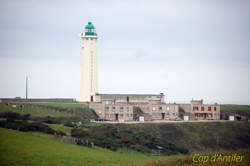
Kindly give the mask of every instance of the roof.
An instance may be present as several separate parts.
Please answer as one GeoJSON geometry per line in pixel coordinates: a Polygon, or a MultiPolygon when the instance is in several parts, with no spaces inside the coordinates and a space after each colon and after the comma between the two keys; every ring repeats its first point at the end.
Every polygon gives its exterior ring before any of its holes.
{"type": "Polygon", "coordinates": [[[105,96],[161,96],[165,94],[99,94],[99,93],[96,95],[105,96]]]}
{"type": "Polygon", "coordinates": [[[85,27],[85,29],[95,29],[94,25],[90,22],[88,22],[88,23],[85,27]]]}

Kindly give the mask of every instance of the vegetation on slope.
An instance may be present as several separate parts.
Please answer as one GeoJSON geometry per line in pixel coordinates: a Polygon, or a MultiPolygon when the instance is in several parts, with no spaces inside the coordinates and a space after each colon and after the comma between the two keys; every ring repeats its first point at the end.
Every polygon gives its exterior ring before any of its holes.
{"type": "Polygon", "coordinates": [[[32,116],[44,117],[48,116],[53,117],[67,117],[72,116],[72,114],[65,112],[56,111],[52,109],[37,107],[32,105],[20,103],[12,103],[8,105],[5,103],[0,103],[0,113],[3,112],[17,112],[21,114],[30,114],[32,116]],[[19,108],[21,107],[22,104],[23,106],[23,108],[19,108]]]}
{"type": "Polygon", "coordinates": [[[230,114],[238,114],[242,116],[244,116],[249,119],[250,119],[250,105],[232,105],[228,104],[226,105],[221,105],[221,113],[230,114]]]}
{"type": "Polygon", "coordinates": [[[20,115],[19,113],[13,112],[3,112],[5,113],[0,113],[0,119],[1,117],[0,123],[0,127],[17,130],[28,132],[29,131],[36,131],[51,134],[62,135],[66,135],[65,133],[60,130],[54,130],[47,125],[45,124],[40,122],[36,122],[28,121],[29,119],[29,115],[20,115]]]}
{"type": "Polygon", "coordinates": [[[49,106],[56,108],[71,108],[69,109],[75,108],[85,110],[89,108],[89,106],[85,104],[77,103],[75,103],[71,102],[73,103],[59,102],[32,102],[28,104],[36,105],[49,106]]]}
{"type": "Polygon", "coordinates": [[[48,126],[54,130],[58,131],[62,131],[64,133],[68,136],[72,135],[71,134],[71,131],[72,127],[65,126],[61,124],[47,124],[48,126]]]}
{"type": "Polygon", "coordinates": [[[88,105],[73,103],[20,103],[0,103],[0,113],[3,112],[17,112],[21,114],[26,114],[30,115],[30,120],[54,124],[66,124],[82,122],[87,122],[91,119],[97,118],[98,116],[91,110],[89,110],[88,105]]]}
{"type": "Polygon", "coordinates": [[[162,154],[172,154],[185,153],[197,151],[210,151],[224,149],[229,149],[250,148],[250,123],[244,122],[228,122],[190,123],[176,123],[142,124],[107,124],[99,126],[88,126],[75,128],[71,131],[71,135],[94,143],[95,145],[113,150],[118,150],[125,147],[142,152],[151,153],[152,151],[156,151],[160,149],[162,154]]]}
{"type": "Polygon", "coordinates": [[[194,162],[193,159],[194,154],[186,155],[176,155],[165,157],[156,157],[130,151],[131,152],[122,152],[124,153],[114,152],[99,148],[90,148],[79,146],[73,144],[62,142],[52,139],[48,137],[42,137],[35,135],[31,133],[25,133],[17,131],[0,128],[0,165],[3,166],[10,166],[8,165],[17,166],[31,165],[56,166],[99,166],[97,165],[104,166],[172,166],[180,166],[184,165],[186,166],[201,165],[208,166],[212,165],[216,166],[233,165],[237,166],[246,165],[250,165],[250,150],[224,151],[217,152],[213,151],[213,153],[220,154],[235,154],[245,156],[241,162],[211,162],[194,162]]]}
{"type": "Polygon", "coordinates": [[[58,141],[53,139],[35,136],[30,133],[25,133],[17,131],[0,128],[0,166],[10,166],[8,165],[16,166],[28,165],[59,166],[67,166],[72,165],[76,166],[97,165],[110,165],[122,163],[127,162],[139,162],[153,157],[148,156],[138,153],[134,152],[122,153],[118,153],[103,149],[97,148],[89,148],[68,143],[58,141]]]}

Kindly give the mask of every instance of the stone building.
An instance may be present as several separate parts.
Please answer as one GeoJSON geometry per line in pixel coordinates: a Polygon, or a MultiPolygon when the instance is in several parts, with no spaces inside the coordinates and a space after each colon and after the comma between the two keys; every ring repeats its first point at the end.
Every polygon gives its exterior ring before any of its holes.
{"type": "Polygon", "coordinates": [[[191,99],[190,104],[179,104],[180,108],[180,110],[183,110],[185,115],[189,116],[189,119],[192,120],[219,120],[220,118],[220,106],[216,103],[211,105],[209,104],[203,104],[203,100],[192,100],[191,99]]]}
{"type": "Polygon", "coordinates": [[[165,95],[163,93],[157,94],[101,94],[97,93],[95,96],[96,102],[109,101],[111,101],[119,103],[119,102],[124,103],[140,103],[151,102],[155,102],[159,103],[160,102],[164,102],[165,95]]]}
{"type": "Polygon", "coordinates": [[[97,94],[96,98],[99,102],[91,102],[89,107],[97,113],[99,117],[106,120],[117,121],[135,121],[139,120],[138,115],[144,117],[145,121],[158,120],[175,120],[178,116],[179,108],[177,104],[168,104],[164,103],[164,94],[160,93],[159,95],[153,94],[97,94]]]}

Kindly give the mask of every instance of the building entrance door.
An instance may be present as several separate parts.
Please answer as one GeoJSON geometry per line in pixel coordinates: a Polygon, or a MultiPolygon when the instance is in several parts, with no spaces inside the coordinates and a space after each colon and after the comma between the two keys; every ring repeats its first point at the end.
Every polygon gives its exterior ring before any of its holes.
{"type": "Polygon", "coordinates": [[[165,119],[165,113],[162,113],[162,119],[165,119]]]}
{"type": "Polygon", "coordinates": [[[115,118],[117,122],[118,120],[118,114],[115,114],[115,118]]]}

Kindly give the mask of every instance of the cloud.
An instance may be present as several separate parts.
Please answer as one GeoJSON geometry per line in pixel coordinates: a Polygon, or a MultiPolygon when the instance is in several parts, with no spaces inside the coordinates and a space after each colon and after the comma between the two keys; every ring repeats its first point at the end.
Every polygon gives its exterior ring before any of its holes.
{"type": "Polygon", "coordinates": [[[47,1],[37,1],[33,0],[21,1],[16,0],[12,1],[2,0],[0,10],[0,73],[3,77],[0,86],[1,97],[24,96],[25,75],[30,75],[31,97],[68,97],[79,98],[80,62],[80,39],[78,35],[83,30],[84,26],[89,20],[93,21],[98,33],[99,85],[100,93],[158,93],[163,92],[167,94],[167,101],[188,102],[192,97],[205,99],[209,102],[250,104],[249,76],[250,66],[250,38],[249,34],[250,24],[249,14],[250,2],[246,0],[179,0],[175,1],[171,0],[121,1],[110,0],[106,1],[98,1],[78,0],[71,2],[65,0],[47,1]]]}

